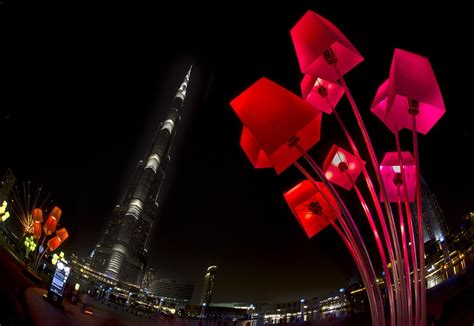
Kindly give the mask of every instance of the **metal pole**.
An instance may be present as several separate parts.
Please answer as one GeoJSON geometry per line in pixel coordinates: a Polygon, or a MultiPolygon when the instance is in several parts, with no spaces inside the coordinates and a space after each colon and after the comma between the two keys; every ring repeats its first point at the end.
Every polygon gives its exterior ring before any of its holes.
{"type": "Polygon", "coordinates": [[[417,210],[418,232],[419,265],[420,269],[420,321],[422,326],[426,325],[426,301],[425,278],[425,269],[424,246],[423,223],[422,207],[421,190],[421,180],[420,169],[417,134],[416,121],[416,117],[418,110],[414,113],[411,107],[409,111],[412,116],[412,128],[413,148],[415,161],[416,177],[416,204],[417,210]]]}
{"type": "Polygon", "coordinates": [[[374,270],[369,254],[358,229],[353,219],[343,201],[330,182],[328,181],[323,172],[309,154],[297,143],[292,144],[303,156],[334,197],[342,212],[343,219],[340,220],[348,219],[346,222],[354,235],[357,244],[361,249],[369,271],[370,282],[374,288],[374,292],[376,297],[376,304],[381,323],[385,325],[383,309],[383,303],[379,285],[376,280],[376,276],[374,270]]]}
{"type": "Polygon", "coordinates": [[[407,322],[409,326],[412,325],[412,297],[410,271],[408,251],[407,247],[406,234],[405,230],[406,230],[404,222],[403,210],[401,202],[400,185],[397,185],[397,193],[398,197],[397,204],[399,216],[401,235],[404,260],[405,273],[406,277],[405,283],[407,287],[407,309],[408,307],[407,316],[407,322]]]}
{"type": "MultiPolygon", "coordinates": [[[[404,166],[402,157],[400,141],[398,131],[395,134],[398,157],[404,190],[404,199],[406,216],[407,216],[408,231],[411,244],[410,248],[411,254],[411,260],[413,268],[414,281],[414,285],[413,287],[414,291],[415,313],[415,324],[418,325],[420,318],[420,299],[419,301],[420,294],[418,268],[415,237],[414,235],[413,222],[413,218],[411,210],[409,205],[408,190],[404,169],[404,166]]],[[[410,321],[413,322],[413,315],[410,321]]],[[[411,284],[411,277],[409,277],[410,282],[411,284]]]]}
{"type": "MultiPolygon", "coordinates": [[[[381,206],[371,179],[365,166],[362,161],[362,159],[356,145],[341,118],[334,107],[333,110],[335,116],[349,143],[354,154],[358,160],[360,166],[361,166],[363,175],[376,210],[382,230],[383,238],[387,246],[390,262],[392,266],[392,273],[395,286],[395,293],[398,311],[399,309],[399,302],[401,302],[403,296],[400,290],[399,283],[398,284],[399,275],[393,247],[389,232],[381,206]]],[[[392,288],[387,290],[393,292],[392,288]]],[[[332,106],[328,100],[328,103],[332,106]]]]}
{"type": "MultiPolygon", "coordinates": [[[[393,293],[393,285],[390,277],[390,273],[388,269],[388,265],[386,257],[380,237],[378,233],[371,213],[366,202],[356,184],[350,175],[346,170],[345,172],[352,184],[359,200],[366,215],[370,226],[374,235],[381,260],[382,265],[384,270],[387,290],[389,302],[391,318],[391,325],[396,325],[395,312],[395,305],[393,293]]],[[[400,316],[397,317],[400,318],[400,316]]]]}
{"type": "MultiPolygon", "coordinates": [[[[349,101],[365,142],[375,173],[380,189],[385,206],[386,213],[388,220],[391,234],[395,251],[395,260],[392,264],[392,268],[396,268],[400,281],[403,282],[404,275],[404,271],[402,267],[402,257],[396,228],[392,211],[382,180],[379,168],[379,164],[369,136],[366,128],[357,106],[347,85],[344,78],[338,69],[337,64],[332,64],[338,76],[339,81],[345,90],[345,93],[349,101]]],[[[402,286],[400,296],[407,295],[403,291],[405,286],[402,286]]],[[[398,279],[394,279],[394,283],[398,283],[398,279]]]]}
{"type": "MultiPolygon", "coordinates": [[[[297,162],[293,163],[299,170],[315,187],[321,194],[323,198],[330,206],[333,211],[338,217],[342,227],[346,235],[342,234],[342,240],[347,239],[348,243],[346,245],[351,253],[361,276],[366,289],[371,311],[372,321],[373,325],[381,325],[379,319],[377,315],[380,314],[379,308],[377,307],[376,300],[373,288],[370,281],[369,272],[365,263],[362,258],[362,254],[359,249],[352,234],[344,220],[332,205],[308,171],[297,162]]],[[[335,229],[339,233],[340,229],[335,229]]],[[[383,314],[383,308],[382,311],[383,314]]]]}

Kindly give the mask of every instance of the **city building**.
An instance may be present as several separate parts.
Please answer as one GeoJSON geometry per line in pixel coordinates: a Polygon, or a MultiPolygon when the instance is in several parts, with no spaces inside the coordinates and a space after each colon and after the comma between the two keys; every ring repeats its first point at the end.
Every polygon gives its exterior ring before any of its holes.
{"type": "Polygon", "coordinates": [[[141,285],[141,288],[149,291],[152,284],[155,278],[155,271],[153,268],[149,267],[148,266],[145,270],[143,278],[141,285]]]}
{"type": "MultiPolygon", "coordinates": [[[[424,241],[425,243],[431,240],[435,240],[440,242],[444,242],[446,238],[447,234],[447,226],[435,195],[431,193],[430,189],[422,177],[421,192],[422,203],[423,213],[423,221],[424,241]]],[[[412,203],[411,206],[412,213],[414,217],[417,216],[416,203],[412,203]]],[[[418,228],[416,219],[415,217],[413,221],[415,229],[416,231],[418,228]]],[[[415,232],[415,236],[417,240],[417,232],[415,232]]]]}
{"type": "Polygon", "coordinates": [[[170,153],[176,133],[176,127],[181,118],[180,112],[186,97],[186,93],[190,77],[191,68],[186,75],[175,96],[170,110],[166,118],[159,126],[145,159],[137,164],[134,176],[123,198],[115,208],[106,228],[103,238],[95,247],[91,263],[92,268],[110,277],[129,284],[141,285],[142,279],[148,256],[147,245],[153,224],[157,223],[157,218],[160,189],[171,157],[170,153]]]}
{"type": "Polygon", "coordinates": [[[215,279],[217,271],[217,266],[212,266],[208,267],[204,280],[204,285],[202,294],[201,299],[201,303],[200,301],[201,306],[209,306],[211,302],[214,291],[215,285],[215,279]]]}
{"type": "Polygon", "coordinates": [[[149,290],[150,294],[157,297],[161,299],[167,303],[186,304],[191,301],[194,289],[194,285],[178,283],[178,282],[174,280],[164,279],[157,279],[152,282],[149,290]]]}
{"type": "Polygon", "coordinates": [[[8,202],[8,199],[10,195],[16,180],[16,178],[13,173],[11,169],[7,169],[4,175],[0,184],[0,205],[2,204],[4,200],[8,202]]]}
{"type": "Polygon", "coordinates": [[[277,324],[307,321],[318,318],[320,311],[320,302],[318,298],[315,297],[310,299],[302,299],[281,303],[261,303],[256,305],[256,311],[255,318],[263,321],[263,324],[277,324]]]}

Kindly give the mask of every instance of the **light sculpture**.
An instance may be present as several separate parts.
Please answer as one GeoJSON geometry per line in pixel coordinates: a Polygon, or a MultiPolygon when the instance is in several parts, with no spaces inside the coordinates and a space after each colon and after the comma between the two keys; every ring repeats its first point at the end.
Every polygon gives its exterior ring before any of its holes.
{"type": "MultiPolygon", "coordinates": [[[[319,141],[320,136],[321,112],[299,97],[273,82],[265,78],[261,78],[229,103],[244,125],[244,133],[248,132],[254,137],[247,137],[245,142],[240,142],[251,162],[257,162],[255,158],[260,156],[263,152],[278,175],[295,162],[301,156],[307,157],[307,150],[319,141]]],[[[341,226],[351,242],[357,256],[354,260],[361,260],[360,271],[368,290],[369,298],[375,308],[372,312],[374,319],[383,319],[381,296],[380,289],[376,281],[376,275],[361,236],[350,214],[337,193],[335,197],[342,212],[341,226]]],[[[323,180],[330,191],[334,194],[334,190],[327,180],[323,180]]],[[[307,178],[311,180],[309,174],[303,172],[307,178]]],[[[303,168],[297,165],[298,170],[303,168]]],[[[318,170],[322,175],[322,170],[318,170]]]]}
{"type": "Polygon", "coordinates": [[[241,147],[255,168],[273,167],[278,175],[293,164],[307,179],[285,193],[285,199],[308,237],[312,237],[329,224],[333,226],[351,253],[365,285],[370,305],[373,325],[385,325],[385,316],[380,289],[376,279],[372,261],[358,227],[345,203],[332,183],[348,190],[354,190],[361,204],[375,238],[385,277],[389,303],[390,325],[426,326],[426,303],[424,249],[422,241],[415,243],[414,234],[418,232],[418,238],[423,239],[420,180],[420,167],[418,153],[417,133],[426,134],[445,112],[444,103],[432,67],[426,58],[406,51],[395,49],[389,77],[378,89],[370,110],[394,133],[397,152],[388,153],[380,165],[361,114],[343,76],[363,60],[362,56],[336,26],[316,13],[309,11],[294,25],[290,32],[301,71],[304,75],[301,85],[302,99],[269,80],[263,77],[229,103],[243,124],[241,147]],[[320,140],[321,116],[322,112],[333,114],[349,144],[350,151],[334,145],[321,169],[307,151],[320,140]],[[362,136],[372,170],[370,175],[358,147],[335,108],[345,93],[362,136]],[[401,150],[399,134],[400,129],[412,129],[413,155],[401,150]],[[372,203],[370,207],[357,184],[357,177],[362,174],[372,203]],[[415,199],[417,203],[417,230],[414,231],[409,203],[415,199]],[[310,173],[297,161],[301,156],[305,159],[322,183],[316,181],[310,173]],[[395,217],[391,203],[397,203],[398,222],[395,217]],[[405,224],[412,247],[408,252],[405,224]],[[414,282],[410,282],[412,271],[414,282]],[[374,175],[377,182],[372,182],[374,175]]]}

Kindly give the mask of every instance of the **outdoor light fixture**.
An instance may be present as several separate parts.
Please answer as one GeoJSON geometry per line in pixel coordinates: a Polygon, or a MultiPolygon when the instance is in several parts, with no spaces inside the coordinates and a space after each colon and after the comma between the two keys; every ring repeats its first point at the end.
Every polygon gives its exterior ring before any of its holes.
{"type": "MultiPolygon", "coordinates": [[[[336,145],[333,145],[323,164],[323,170],[327,179],[333,183],[347,190],[352,188],[355,181],[361,173],[361,166],[356,157],[347,151],[336,145]]],[[[361,163],[365,165],[365,162],[361,163]]]]}
{"type": "Polygon", "coordinates": [[[301,85],[302,99],[266,78],[261,78],[229,103],[243,124],[240,145],[255,168],[273,167],[278,175],[292,164],[307,178],[284,194],[285,200],[309,239],[330,224],[334,228],[349,250],[360,273],[368,295],[373,325],[393,325],[424,326],[426,321],[425,258],[423,241],[415,242],[414,233],[423,240],[421,193],[417,133],[426,134],[445,112],[444,102],[431,65],[426,58],[400,49],[395,50],[388,79],[378,88],[370,110],[395,134],[396,152],[387,153],[380,165],[360,112],[343,76],[364,59],[344,35],[331,22],[309,10],[294,26],[290,32],[303,78],[301,85]],[[348,190],[354,190],[365,214],[376,243],[385,281],[390,321],[385,324],[385,315],[380,286],[364,239],[348,207],[332,183],[348,190]],[[320,139],[322,111],[335,117],[349,145],[348,150],[333,145],[322,167],[307,153],[320,139]],[[368,152],[368,159],[363,159],[358,146],[335,107],[344,94],[347,98],[363,139],[364,153],[368,152]],[[401,129],[412,129],[413,154],[401,150],[399,135],[401,129]],[[322,182],[318,182],[297,160],[302,157],[322,182]],[[360,190],[356,180],[361,173],[367,187],[367,193],[360,190]],[[412,216],[409,204],[417,199],[417,216],[412,216]],[[367,204],[365,196],[369,194],[372,205],[367,204]],[[412,222],[417,219],[417,231],[412,222]],[[397,203],[397,211],[391,204],[397,203]]]}
{"type": "Polygon", "coordinates": [[[306,73],[300,85],[301,87],[302,97],[309,103],[319,110],[325,113],[329,114],[333,113],[334,109],[344,94],[344,88],[337,83],[330,82],[322,79],[318,77],[314,77],[306,73]]]}
{"type": "Polygon", "coordinates": [[[244,127],[242,131],[240,143],[241,147],[255,168],[271,168],[272,164],[265,153],[260,148],[258,144],[248,129],[244,127]]]}
{"type": "MultiPolygon", "coordinates": [[[[392,202],[404,201],[404,196],[405,188],[403,184],[402,174],[401,173],[402,169],[399,163],[398,152],[387,152],[384,157],[381,163],[380,168],[385,188],[387,192],[388,200],[392,202]]],[[[402,152],[403,166],[404,174],[408,190],[408,196],[409,202],[414,202],[415,200],[416,176],[414,159],[410,152],[402,152]]]]}
{"type": "Polygon", "coordinates": [[[343,34],[330,22],[321,16],[309,10],[291,30],[290,34],[295,48],[301,71],[306,74],[319,77],[332,82],[336,82],[339,78],[331,65],[337,62],[339,71],[343,75],[363,61],[363,57],[343,34]],[[328,64],[328,59],[333,61],[328,64]],[[337,57],[333,56],[336,52],[337,57]]]}
{"type": "Polygon", "coordinates": [[[302,155],[296,148],[288,146],[289,142],[297,140],[299,145],[306,150],[319,141],[321,120],[322,113],[299,97],[266,78],[261,78],[242,93],[230,103],[232,107],[244,125],[253,136],[258,145],[266,154],[276,172],[280,174],[302,155]]]}
{"type": "Polygon", "coordinates": [[[35,239],[37,240],[41,237],[42,231],[41,224],[43,221],[43,213],[41,209],[37,208],[36,207],[33,211],[33,217],[34,221],[33,228],[33,234],[35,239]]]}
{"type": "Polygon", "coordinates": [[[304,180],[291,189],[284,193],[284,197],[291,210],[308,237],[311,238],[331,223],[334,223],[340,213],[336,202],[322,182],[316,182],[320,190],[318,190],[309,180],[304,180]]]}
{"type": "Polygon", "coordinates": [[[49,216],[44,225],[43,229],[45,233],[45,234],[50,235],[55,231],[58,223],[62,214],[62,212],[60,208],[56,206],[55,206],[49,216]]]}

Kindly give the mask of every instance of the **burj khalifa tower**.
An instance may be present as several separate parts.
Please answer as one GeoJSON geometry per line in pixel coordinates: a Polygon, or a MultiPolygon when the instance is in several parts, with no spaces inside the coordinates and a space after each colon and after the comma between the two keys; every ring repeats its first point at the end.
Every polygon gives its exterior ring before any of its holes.
{"type": "Polygon", "coordinates": [[[187,73],[176,94],[166,118],[160,125],[144,160],[138,163],[134,176],[123,198],[115,208],[102,240],[94,249],[91,265],[93,269],[119,281],[137,285],[141,282],[142,274],[148,258],[147,244],[153,224],[157,222],[159,195],[170,159],[170,153],[176,133],[177,124],[181,119],[180,112],[184,104],[192,66],[187,73]]]}

